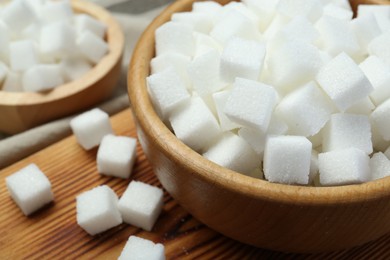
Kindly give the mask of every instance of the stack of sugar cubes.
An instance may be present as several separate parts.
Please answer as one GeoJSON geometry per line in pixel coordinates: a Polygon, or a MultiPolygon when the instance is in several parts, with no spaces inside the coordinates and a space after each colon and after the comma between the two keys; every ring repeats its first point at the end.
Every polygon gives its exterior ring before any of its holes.
{"type": "Polygon", "coordinates": [[[213,1],[195,2],[191,12],[174,13],[169,21],[155,31],[156,55],[151,61],[151,74],[146,80],[149,93],[156,112],[181,141],[206,158],[222,166],[243,174],[277,183],[322,186],[354,184],[377,179],[390,175],[390,139],[390,6],[359,5],[357,18],[352,19],[353,13],[347,0],[242,0],[242,2],[231,2],[223,6],[213,1]]]}
{"type": "Polygon", "coordinates": [[[100,21],[87,14],[81,13],[73,13],[71,1],[67,0],[12,0],[0,6],[0,90],[12,92],[31,92],[46,91],[70,81],[78,79],[92,68],[108,51],[108,45],[104,38],[106,33],[106,25],[100,21]]]}

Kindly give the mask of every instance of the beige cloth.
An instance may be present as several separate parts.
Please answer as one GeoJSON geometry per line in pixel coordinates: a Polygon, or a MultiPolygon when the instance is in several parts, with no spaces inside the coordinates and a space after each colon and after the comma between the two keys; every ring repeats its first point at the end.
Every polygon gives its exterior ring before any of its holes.
{"type": "MultiPolygon", "coordinates": [[[[4,139],[0,141],[0,169],[5,167],[34,153],[71,134],[69,123],[72,115],[40,126],[10,137],[4,139]]],[[[121,25],[125,34],[125,51],[123,61],[122,76],[110,100],[98,106],[111,115],[116,113],[124,109],[129,106],[126,87],[127,69],[131,54],[139,37],[142,32],[153,19],[164,7],[160,7],[147,12],[136,15],[132,15],[113,13],[115,17],[121,25]]],[[[0,134],[0,139],[3,137],[0,134]]]]}

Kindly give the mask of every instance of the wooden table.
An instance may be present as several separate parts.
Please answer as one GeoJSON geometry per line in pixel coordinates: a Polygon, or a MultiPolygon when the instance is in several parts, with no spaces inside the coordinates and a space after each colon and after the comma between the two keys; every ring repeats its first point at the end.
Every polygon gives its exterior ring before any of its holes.
{"type": "MultiPolygon", "coordinates": [[[[321,258],[336,259],[354,258],[390,259],[390,235],[360,247],[344,251],[310,255],[286,254],[257,248],[240,243],[219,234],[199,222],[183,209],[165,191],[164,198],[164,208],[152,232],[147,232],[124,223],[97,236],[90,236],[76,224],[75,196],[100,184],[107,184],[120,196],[124,191],[130,180],[126,180],[98,175],[96,167],[96,159],[97,148],[86,152],[78,145],[73,135],[5,169],[0,172],[0,259],[66,259],[73,258],[96,259],[116,259],[120,253],[130,235],[135,235],[161,243],[165,245],[167,259],[260,259],[264,258],[313,259],[321,258]],[[10,197],[5,186],[5,177],[30,163],[36,163],[52,182],[53,191],[55,195],[55,202],[26,218],[10,197]]],[[[137,149],[137,161],[131,179],[137,180],[161,187],[139,145],[137,149]]],[[[117,135],[136,136],[135,128],[129,108],[111,118],[114,130],[117,135]]]]}

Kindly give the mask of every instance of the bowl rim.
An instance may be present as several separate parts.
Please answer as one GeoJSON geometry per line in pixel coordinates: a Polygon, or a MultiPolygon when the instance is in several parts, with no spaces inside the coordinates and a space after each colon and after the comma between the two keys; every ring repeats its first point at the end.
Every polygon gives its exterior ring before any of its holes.
{"type": "MultiPolygon", "coordinates": [[[[222,188],[251,198],[277,202],[284,204],[290,204],[316,206],[336,204],[343,204],[360,203],[378,199],[390,194],[390,177],[359,184],[325,187],[318,187],[289,185],[269,182],[265,180],[256,179],[228,169],[211,162],[181,142],[168,128],[159,117],[154,109],[149,97],[146,84],[146,78],[150,72],[150,61],[154,56],[154,48],[155,44],[154,31],[163,23],[169,20],[173,12],[190,10],[193,0],[183,0],[175,2],[169,6],[158,16],[154,19],[141,36],[134,50],[128,72],[128,92],[132,108],[138,127],[144,129],[143,133],[154,141],[153,145],[169,159],[180,164],[185,169],[205,181],[222,188]]],[[[229,0],[222,0],[218,2],[229,2],[229,0]]]]}
{"type": "Polygon", "coordinates": [[[62,99],[83,91],[93,85],[106,75],[116,64],[119,58],[121,59],[124,47],[124,36],[118,23],[109,12],[102,7],[94,3],[80,0],[71,0],[72,9],[73,9],[75,13],[86,13],[103,22],[107,27],[106,36],[108,47],[108,53],[86,73],[79,78],[56,87],[50,90],[42,92],[12,92],[0,91],[0,105],[5,106],[27,106],[51,102],[62,99]]]}

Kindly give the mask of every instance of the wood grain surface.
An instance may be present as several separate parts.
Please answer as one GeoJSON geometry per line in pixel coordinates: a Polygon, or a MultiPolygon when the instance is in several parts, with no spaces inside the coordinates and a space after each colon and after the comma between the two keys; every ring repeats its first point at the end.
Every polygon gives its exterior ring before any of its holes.
{"type": "MultiPolygon", "coordinates": [[[[107,184],[120,196],[124,191],[130,180],[102,176],[97,173],[95,158],[97,149],[86,152],[78,145],[74,136],[71,136],[5,169],[0,172],[0,259],[116,259],[120,253],[130,235],[135,235],[161,243],[165,245],[167,259],[301,259],[316,259],[320,257],[326,259],[390,259],[390,235],[360,247],[344,251],[312,255],[288,254],[266,250],[242,244],[219,234],[200,223],[179,206],[165,191],[164,196],[164,209],[151,233],[127,224],[123,224],[96,236],[90,236],[77,225],[76,220],[75,198],[77,194],[102,184],[107,184]],[[51,181],[56,201],[29,217],[24,216],[8,194],[4,178],[30,163],[36,163],[51,181]]],[[[139,145],[137,149],[137,160],[131,179],[142,181],[156,186],[161,187],[139,145]]],[[[116,135],[136,136],[135,128],[130,110],[126,110],[112,117],[112,124],[116,135]]]]}

